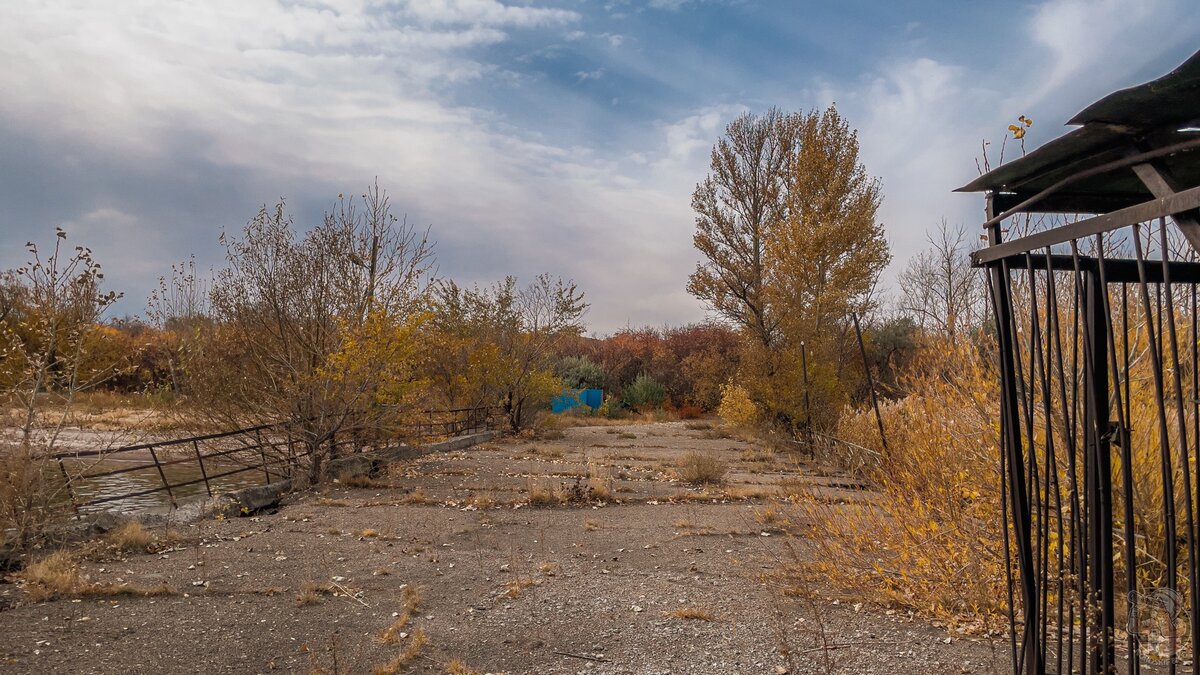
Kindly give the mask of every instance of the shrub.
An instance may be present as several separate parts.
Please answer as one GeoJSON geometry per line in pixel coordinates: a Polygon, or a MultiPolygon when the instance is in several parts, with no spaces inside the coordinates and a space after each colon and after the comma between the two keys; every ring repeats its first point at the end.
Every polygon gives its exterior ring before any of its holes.
{"type": "Polygon", "coordinates": [[[622,394],[625,405],[637,411],[646,411],[658,408],[662,405],[665,399],[665,389],[646,373],[642,373],[623,390],[622,394]]]}
{"type": "Polygon", "coordinates": [[[936,345],[922,351],[917,368],[907,374],[909,397],[880,405],[891,451],[884,453],[871,409],[846,412],[835,433],[848,442],[837,446],[843,466],[851,466],[879,488],[870,504],[837,504],[805,490],[789,497],[798,503],[801,519],[811,524],[811,534],[818,551],[810,563],[798,563],[790,570],[805,580],[818,576],[840,589],[882,603],[908,608],[949,620],[962,618],[981,619],[999,626],[1006,610],[1005,574],[1002,540],[998,535],[1001,496],[997,486],[998,427],[994,422],[999,387],[989,357],[971,346],[936,345]]]}
{"type": "Polygon", "coordinates": [[[585,357],[569,357],[561,358],[554,366],[554,373],[562,382],[567,389],[593,389],[603,387],[605,380],[605,374],[602,368],[585,357]]]}
{"type": "Polygon", "coordinates": [[[729,424],[737,427],[746,429],[754,427],[759,421],[759,412],[747,389],[730,381],[721,387],[721,402],[718,408],[718,415],[729,424]]]}
{"type": "Polygon", "coordinates": [[[727,463],[712,455],[695,452],[688,452],[679,461],[679,476],[682,481],[695,485],[718,484],[722,482],[727,471],[728,467],[727,463]]]}

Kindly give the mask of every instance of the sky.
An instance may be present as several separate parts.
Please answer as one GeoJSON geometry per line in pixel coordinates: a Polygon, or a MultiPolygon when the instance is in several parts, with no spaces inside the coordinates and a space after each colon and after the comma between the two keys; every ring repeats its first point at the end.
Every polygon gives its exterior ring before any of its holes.
{"type": "Polygon", "coordinates": [[[982,197],[951,193],[977,175],[984,140],[994,163],[1007,126],[1023,113],[1035,121],[1025,141],[1028,150],[1067,131],[1064,120],[1104,94],[1163,75],[1200,48],[1200,15],[1192,0],[1045,0],[1041,2],[614,0],[0,0],[0,269],[23,263],[25,241],[52,244],[56,225],[93,250],[112,289],[125,293],[117,314],[142,314],[147,294],[171,265],[192,255],[204,270],[222,264],[221,232],[236,232],[265,204],[284,198],[299,226],[313,225],[341,193],[358,194],[378,178],[397,214],[432,231],[440,274],[468,284],[547,273],[574,279],[587,294],[589,332],[604,335],[628,326],[682,324],[706,318],[705,308],[684,290],[696,262],[690,194],[708,170],[709,153],[727,123],[743,111],[823,109],[833,102],[860,136],[862,163],[882,182],[884,200],[879,213],[895,258],[882,280],[886,289],[941,219],[975,228],[982,220],[982,197]]]}

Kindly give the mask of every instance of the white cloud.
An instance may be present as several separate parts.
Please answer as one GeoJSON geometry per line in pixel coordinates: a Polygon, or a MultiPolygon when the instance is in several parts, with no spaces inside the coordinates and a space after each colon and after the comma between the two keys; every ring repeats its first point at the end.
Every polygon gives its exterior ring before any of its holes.
{"type": "Polygon", "coordinates": [[[574,74],[580,83],[587,80],[593,80],[602,78],[605,74],[605,68],[599,68],[591,71],[579,71],[574,74]]]}

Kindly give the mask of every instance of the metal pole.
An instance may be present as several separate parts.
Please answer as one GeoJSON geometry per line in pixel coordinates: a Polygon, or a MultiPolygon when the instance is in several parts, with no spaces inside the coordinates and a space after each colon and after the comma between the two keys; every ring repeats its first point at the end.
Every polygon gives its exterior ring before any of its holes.
{"type": "Polygon", "coordinates": [[[800,341],[801,350],[802,372],[804,388],[804,398],[806,418],[806,432],[808,439],[811,453],[813,442],[813,433],[811,411],[810,390],[810,386],[807,363],[807,350],[805,341],[800,341]]]}
{"type": "Polygon", "coordinates": [[[212,497],[212,492],[210,483],[207,474],[202,455],[198,446],[198,442],[194,439],[192,442],[205,485],[209,497],[212,497]]]}
{"type": "Polygon", "coordinates": [[[864,367],[864,371],[870,392],[872,404],[883,448],[885,451],[889,450],[883,423],[878,403],[873,379],[867,358],[862,334],[857,313],[852,311],[852,316],[857,338],[858,344],[864,367]]]}
{"type": "Polygon", "coordinates": [[[173,495],[170,484],[160,463],[153,445],[148,447],[163,484],[167,492],[172,508],[176,508],[177,504],[173,495]]]}
{"type": "Polygon", "coordinates": [[[260,456],[262,463],[261,468],[263,469],[265,477],[265,484],[270,484],[271,480],[271,476],[267,464],[267,459],[260,429],[255,429],[255,434],[257,445],[260,452],[260,456]]]}

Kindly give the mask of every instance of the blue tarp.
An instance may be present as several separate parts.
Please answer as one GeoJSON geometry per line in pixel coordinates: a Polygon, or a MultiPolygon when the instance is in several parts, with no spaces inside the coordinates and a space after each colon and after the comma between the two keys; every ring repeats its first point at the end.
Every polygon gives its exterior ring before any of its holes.
{"type": "Polygon", "coordinates": [[[587,389],[583,390],[569,389],[551,400],[552,412],[559,413],[581,406],[586,406],[594,410],[600,407],[603,401],[603,391],[599,389],[587,389]]]}

